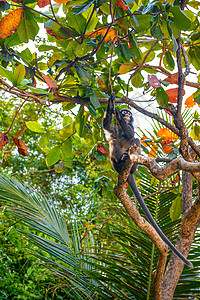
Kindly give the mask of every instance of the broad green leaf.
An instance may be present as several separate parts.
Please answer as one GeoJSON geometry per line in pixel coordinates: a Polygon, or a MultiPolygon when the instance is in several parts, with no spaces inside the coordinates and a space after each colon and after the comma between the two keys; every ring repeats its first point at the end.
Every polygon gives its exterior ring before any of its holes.
{"type": "Polygon", "coordinates": [[[200,105],[200,92],[198,89],[194,94],[194,100],[196,103],[200,105]]]}
{"type": "Polygon", "coordinates": [[[189,18],[188,18],[180,8],[180,6],[171,6],[169,10],[173,15],[174,16],[174,20],[173,21],[176,27],[181,30],[188,30],[190,28],[191,22],[189,18]]]}
{"type": "Polygon", "coordinates": [[[125,74],[132,70],[135,66],[135,63],[128,62],[123,64],[122,64],[119,69],[119,73],[121,74],[125,74]]]}
{"type": "Polygon", "coordinates": [[[190,133],[190,135],[194,140],[199,141],[200,141],[200,126],[196,124],[195,123],[190,133]]]}
{"type": "Polygon", "coordinates": [[[14,81],[14,74],[10,71],[6,69],[0,65],[0,74],[2,77],[6,77],[7,79],[13,83],[14,81]]]}
{"type": "Polygon", "coordinates": [[[83,33],[86,25],[86,20],[83,16],[83,15],[79,14],[81,15],[74,15],[72,10],[71,10],[67,13],[66,18],[66,19],[68,23],[67,23],[69,27],[75,29],[75,31],[79,33],[79,34],[83,33]]]}
{"type": "Polygon", "coordinates": [[[172,220],[173,221],[177,220],[180,216],[182,213],[182,202],[181,195],[179,195],[173,200],[172,205],[170,209],[170,217],[172,220]]]}
{"type": "MultiPolygon", "coordinates": [[[[39,51],[48,51],[53,50],[58,51],[58,47],[51,45],[47,45],[43,44],[45,45],[40,45],[38,48],[39,51]]],[[[60,49],[59,51],[61,51],[60,49]]]]}
{"type": "Polygon", "coordinates": [[[71,160],[72,156],[73,158],[73,153],[72,142],[71,138],[67,140],[63,143],[62,144],[62,150],[64,162],[65,161],[71,160]]]}
{"type": "Polygon", "coordinates": [[[39,30],[39,27],[33,15],[33,13],[27,10],[24,11],[24,16],[20,22],[20,23],[17,30],[19,38],[20,38],[21,42],[28,43],[29,40],[35,40],[35,36],[36,36],[39,30]]]}
{"type": "Polygon", "coordinates": [[[14,76],[15,84],[16,86],[20,84],[24,78],[26,72],[25,70],[25,66],[21,64],[17,66],[14,71],[14,76]]]}
{"type": "Polygon", "coordinates": [[[139,32],[147,33],[147,30],[150,29],[150,22],[152,18],[152,16],[147,14],[146,15],[142,14],[144,15],[139,15],[135,16],[139,24],[139,27],[138,25],[137,29],[139,32]]]}
{"type": "Polygon", "coordinates": [[[119,45],[121,46],[119,47],[122,58],[126,61],[130,61],[133,56],[134,58],[134,55],[130,49],[129,49],[127,44],[124,43],[119,45]]]}
{"type": "Polygon", "coordinates": [[[72,123],[73,120],[72,117],[67,115],[67,117],[66,115],[63,119],[63,127],[64,127],[72,123]]]}
{"type": "Polygon", "coordinates": [[[78,74],[79,78],[84,82],[82,83],[89,84],[92,77],[92,75],[82,68],[78,66],[76,66],[77,76],[78,74]]]}
{"type": "Polygon", "coordinates": [[[76,119],[75,128],[79,136],[82,137],[84,136],[84,125],[85,117],[83,113],[83,111],[81,107],[82,106],[80,106],[76,119]]]}
{"type": "Polygon", "coordinates": [[[47,166],[51,166],[58,162],[61,158],[61,151],[60,146],[56,145],[58,146],[55,146],[55,147],[51,149],[46,158],[46,162],[47,166]]]}
{"type": "Polygon", "coordinates": [[[72,135],[74,131],[73,124],[74,123],[70,124],[63,128],[59,131],[59,135],[63,140],[67,138],[72,135]]]}
{"type": "Polygon", "coordinates": [[[138,47],[136,39],[134,38],[132,34],[130,34],[129,37],[129,41],[131,45],[131,50],[135,56],[135,57],[137,60],[137,61],[141,59],[141,53],[139,47],[138,47]]]}
{"type": "Polygon", "coordinates": [[[27,121],[29,122],[25,122],[28,129],[29,129],[34,132],[42,133],[46,130],[36,121],[27,121]]]}
{"type": "Polygon", "coordinates": [[[168,105],[169,98],[167,94],[163,88],[164,87],[160,87],[156,89],[156,98],[157,102],[162,108],[166,108],[168,105]]]}
{"type": "Polygon", "coordinates": [[[20,56],[26,60],[27,61],[32,61],[33,57],[33,56],[29,48],[27,48],[21,52],[20,56]]]}
{"type": "Polygon", "coordinates": [[[46,147],[48,143],[48,134],[49,136],[48,132],[46,133],[44,133],[41,137],[39,141],[39,146],[41,149],[46,147]]]}
{"type": "Polygon", "coordinates": [[[89,49],[91,49],[91,46],[88,45],[86,40],[81,44],[79,45],[78,43],[75,49],[75,52],[76,56],[81,57],[85,55],[87,52],[88,54],[89,49]]]}
{"type": "Polygon", "coordinates": [[[47,94],[48,92],[49,91],[42,90],[42,89],[29,86],[28,87],[32,92],[42,94],[47,94]]]}
{"type": "Polygon", "coordinates": [[[93,0],[89,0],[84,3],[80,5],[77,5],[73,7],[74,15],[76,15],[80,14],[84,12],[92,5],[94,1],[93,0]]]}
{"type": "MultiPolygon", "coordinates": [[[[54,23],[52,27],[53,32],[54,32],[57,37],[63,39],[67,39],[71,38],[71,35],[60,26],[59,24],[55,23],[54,23]]],[[[70,29],[69,30],[70,32],[70,29]]]]}
{"type": "Polygon", "coordinates": [[[165,68],[171,71],[174,70],[175,64],[174,60],[170,52],[167,52],[164,54],[163,61],[165,68]]]}
{"type": "Polygon", "coordinates": [[[162,34],[163,36],[160,25],[159,24],[155,24],[157,25],[151,27],[151,32],[152,36],[158,38],[156,39],[162,40],[162,34]]]}
{"type": "Polygon", "coordinates": [[[101,105],[97,97],[95,92],[92,92],[94,93],[90,95],[90,100],[95,109],[97,109],[101,107],[101,105]]]}
{"type": "Polygon", "coordinates": [[[138,88],[142,85],[144,78],[141,73],[140,71],[138,72],[137,73],[134,77],[133,75],[133,78],[131,80],[132,85],[137,88],[138,88]]]}

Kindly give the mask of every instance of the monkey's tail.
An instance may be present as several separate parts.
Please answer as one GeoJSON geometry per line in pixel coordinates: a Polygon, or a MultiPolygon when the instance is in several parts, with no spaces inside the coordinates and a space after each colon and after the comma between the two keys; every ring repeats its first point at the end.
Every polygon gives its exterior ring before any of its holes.
{"type": "Polygon", "coordinates": [[[189,267],[193,268],[193,264],[183,256],[183,255],[171,242],[164,234],[157,224],[150,212],[143,199],[139,191],[137,186],[133,175],[131,174],[130,174],[127,180],[140,205],[149,221],[154,228],[162,239],[177,256],[189,267]]]}

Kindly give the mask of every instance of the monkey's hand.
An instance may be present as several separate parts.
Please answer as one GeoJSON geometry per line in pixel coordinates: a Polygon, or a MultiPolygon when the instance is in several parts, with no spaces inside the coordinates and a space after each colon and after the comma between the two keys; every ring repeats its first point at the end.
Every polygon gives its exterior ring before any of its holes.
{"type": "Polygon", "coordinates": [[[116,94],[112,93],[108,101],[108,103],[109,109],[112,114],[115,114],[115,95],[116,94]]]}
{"type": "Polygon", "coordinates": [[[116,112],[116,117],[118,121],[120,121],[124,118],[123,117],[120,111],[116,108],[115,110],[116,112]]]}

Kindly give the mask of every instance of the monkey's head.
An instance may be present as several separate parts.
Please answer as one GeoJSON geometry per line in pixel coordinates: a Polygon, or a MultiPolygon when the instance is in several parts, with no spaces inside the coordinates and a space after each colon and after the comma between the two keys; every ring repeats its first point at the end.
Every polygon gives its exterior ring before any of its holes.
{"type": "Polygon", "coordinates": [[[120,111],[122,115],[126,122],[126,123],[131,124],[133,123],[134,119],[132,115],[132,112],[130,110],[126,109],[121,109],[120,111]]]}

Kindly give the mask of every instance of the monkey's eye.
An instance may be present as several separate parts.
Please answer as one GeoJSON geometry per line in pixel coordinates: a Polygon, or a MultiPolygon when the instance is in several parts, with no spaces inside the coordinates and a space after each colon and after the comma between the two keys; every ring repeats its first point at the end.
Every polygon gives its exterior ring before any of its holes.
{"type": "Polygon", "coordinates": [[[122,114],[125,115],[126,113],[126,111],[122,111],[122,114]]]}

